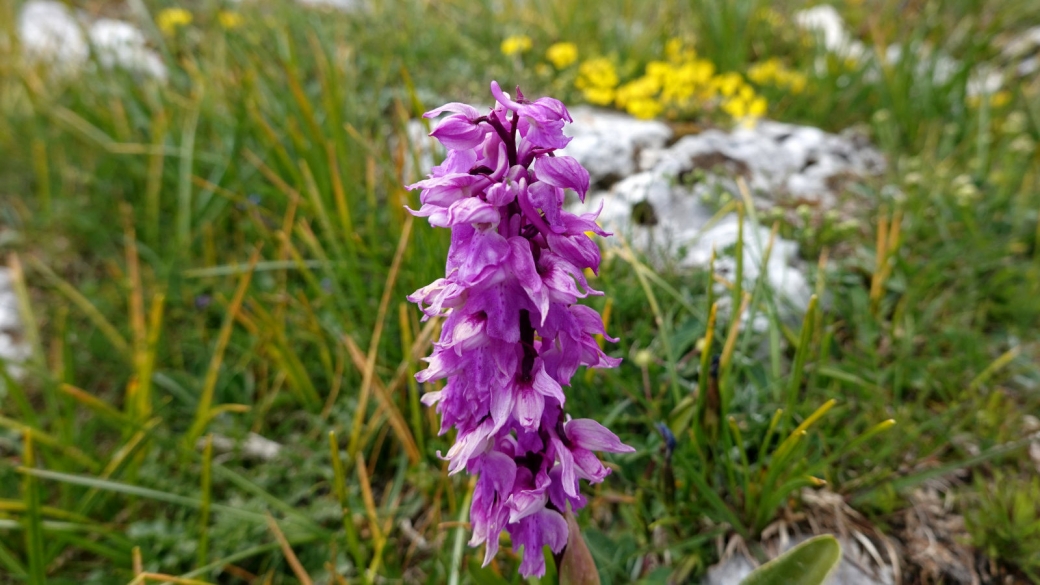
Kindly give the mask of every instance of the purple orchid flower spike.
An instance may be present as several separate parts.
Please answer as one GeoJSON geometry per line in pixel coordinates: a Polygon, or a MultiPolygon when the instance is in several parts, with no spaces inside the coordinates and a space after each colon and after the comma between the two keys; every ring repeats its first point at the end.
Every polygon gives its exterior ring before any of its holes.
{"type": "Polygon", "coordinates": [[[518,89],[514,101],[493,81],[490,88],[497,105],[485,116],[466,104],[451,103],[424,114],[429,118],[450,112],[431,134],[449,150],[448,156],[427,178],[408,187],[421,189],[421,208],[410,212],[452,232],[445,276],[407,297],[424,311],[424,320],[437,315],[445,318],[440,338],[417,379],[422,382],[445,380],[443,389],[423,395],[423,403],[436,407],[442,418],[441,434],[456,428],[456,441],[446,455],[450,474],[464,469],[478,476],[471,507],[472,545],[486,544],[485,565],[497,554],[500,533],[509,532],[515,551],[524,555],[519,570],[524,577],[545,575],[544,546],[559,554],[568,541],[567,508],[577,511],[587,503],[579,488],[579,479],[598,484],[611,472],[594,452],[633,452],[615,434],[591,419],[572,419],[564,413],[566,387],[579,367],[615,367],[621,361],[605,355],[593,336],[607,336],[600,315],[577,300],[600,293],[589,286],[583,270],[597,270],[601,253],[585,232],[608,235],[595,224],[596,213],[577,216],[563,209],[565,189],[574,190],[583,201],[589,187],[589,173],[573,158],[554,154],[569,142],[562,129],[572,119],[561,101],[545,97],[530,102],[518,89]]]}

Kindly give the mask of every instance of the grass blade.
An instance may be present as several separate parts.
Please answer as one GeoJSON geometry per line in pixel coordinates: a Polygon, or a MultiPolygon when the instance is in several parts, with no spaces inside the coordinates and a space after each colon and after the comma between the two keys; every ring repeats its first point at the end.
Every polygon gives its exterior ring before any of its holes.
{"type": "Polygon", "coordinates": [[[211,489],[211,469],[213,449],[213,435],[209,434],[206,438],[203,453],[201,476],[201,505],[199,517],[199,539],[197,547],[197,565],[201,566],[206,564],[208,556],[210,509],[212,496],[211,489]]]}
{"type": "MultiPolygon", "coordinates": [[[[217,381],[223,358],[224,352],[228,344],[235,318],[240,309],[251,280],[252,270],[243,275],[230,303],[218,336],[204,382],[201,395],[199,399],[194,421],[184,440],[186,447],[191,448],[204,430],[210,419],[210,411],[217,381]]],[[[254,251],[249,262],[250,266],[255,266],[261,254],[259,245],[254,251]]]]}
{"type": "Polygon", "coordinates": [[[358,404],[353,423],[350,440],[348,444],[348,456],[353,460],[358,452],[359,444],[364,418],[367,413],[367,403],[375,374],[376,357],[392,292],[398,275],[403,257],[412,231],[413,218],[410,214],[405,221],[394,257],[390,267],[378,309],[367,356],[364,366],[362,383],[359,393],[358,404]]]}
{"type": "Polygon", "coordinates": [[[793,420],[795,404],[800,393],[805,365],[809,355],[815,322],[815,313],[817,309],[817,297],[814,293],[810,300],[803,322],[795,358],[787,391],[785,411],[785,417],[789,420],[793,420]]]}
{"type": "MultiPolygon", "coordinates": [[[[28,584],[33,585],[46,585],[45,567],[47,562],[44,552],[41,501],[38,484],[34,476],[27,474],[23,479],[23,496],[26,512],[24,518],[26,555],[28,559],[28,584]]],[[[23,434],[23,460],[26,467],[33,468],[36,464],[33,446],[33,432],[27,429],[23,434]]]]}
{"type": "MultiPolygon", "coordinates": [[[[202,505],[201,500],[130,484],[84,476],[52,471],[35,469],[22,466],[15,468],[20,473],[37,478],[44,479],[117,493],[121,493],[190,508],[201,509],[202,505]]],[[[251,522],[261,523],[265,521],[264,515],[231,506],[219,504],[211,504],[211,510],[251,522]]]]}
{"type": "Polygon", "coordinates": [[[45,264],[30,257],[29,262],[33,269],[39,272],[61,293],[71,302],[79,308],[84,314],[101,332],[117,350],[121,354],[128,357],[132,355],[130,345],[114,325],[112,325],[92,303],[74,287],[59,276],[45,264]]]}
{"type": "Polygon", "coordinates": [[[270,514],[267,514],[267,523],[270,529],[275,536],[286,560],[299,581],[301,585],[313,585],[313,581],[308,574],[293,551],[291,546],[275,520],[270,514]]]}
{"type": "Polygon", "coordinates": [[[340,457],[340,452],[335,432],[330,430],[329,435],[330,452],[333,470],[334,484],[333,488],[340,503],[342,519],[348,549],[353,559],[356,569],[360,574],[365,564],[364,555],[362,551],[356,528],[354,524],[352,511],[346,489],[346,477],[340,457]]]}

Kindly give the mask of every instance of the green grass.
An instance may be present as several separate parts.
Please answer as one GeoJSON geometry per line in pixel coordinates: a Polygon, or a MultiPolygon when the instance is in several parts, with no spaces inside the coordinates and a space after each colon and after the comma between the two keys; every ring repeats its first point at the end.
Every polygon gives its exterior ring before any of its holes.
{"type": "MultiPolygon", "coordinates": [[[[776,55],[812,79],[803,96],[770,96],[772,117],[834,129],[864,127],[889,158],[888,175],[855,188],[866,203],[852,228],[778,226],[802,245],[819,297],[801,324],[780,322],[771,291],[762,283],[721,293],[771,324],[763,335],[738,328],[712,305],[718,300],[706,273],[654,273],[632,252],[613,247],[595,284],[607,294],[590,302],[602,311],[610,303],[611,355],[628,358],[618,370],[578,374],[569,394],[569,412],[608,423],[638,452],[613,458],[614,475],[588,492],[591,504],[579,518],[604,583],[661,582],[699,574],[716,559],[715,537],[741,534],[751,541],[786,508],[800,509],[799,492],[827,484],[883,532],[894,534],[911,489],[934,476],[952,479],[963,511],[983,502],[968,518],[977,544],[1015,575],[1038,575],[1035,558],[1000,544],[1036,535],[1014,488],[991,488],[994,477],[1031,491],[1026,414],[1040,411],[1040,243],[1037,85],[1022,84],[1005,104],[968,104],[965,69],[938,85],[910,59],[878,69],[829,59],[792,31],[793,3],[776,8],[780,23],[761,21],[760,2],[634,3],[612,0],[591,11],[574,2],[478,3],[394,0],[351,15],[272,4],[242,6],[243,26],[226,32],[216,24],[217,3],[194,3],[195,22],[171,37],[154,37],[172,67],[166,85],[102,70],[63,80],[21,65],[15,48],[0,44],[0,246],[15,272],[32,356],[22,382],[6,378],[0,391],[0,573],[17,582],[130,582],[141,571],[219,582],[302,582],[301,570],[320,583],[335,573],[361,583],[381,577],[409,582],[520,583],[509,552],[485,570],[473,564],[483,553],[464,546],[470,481],[450,476],[436,454],[450,445],[412,377],[436,332],[403,297],[442,273],[448,236],[406,215],[418,198],[401,187],[403,171],[417,154],[403,134],[406,121],[445,101],[486,101],[489,80],[577,100],[569,82],[537,73],[541,53],[552,41],[575,41],[582,57],[608,54],[633,75],[675,35],[697,39],[700,53],[730,71],[776,55]],[[278,460],[267,462],[203,449],[211,433],[243,438],[253,431],[284,445],[278,460]],[[532,36],[535,49],[517,60],[498,53],[500,40],[517,32],[532,36]],[[676,434],[674,451],[662,439],[659,422],[676,434]],[[718,379],[701,374],[720,355],[718,379]]],[[[863,41],[918,42],[972,64],[995,54],[994,38],[1028,22],[1028,2],[849,3],[841,9],[863,41]]],[[[0,15],[17,13],[17,1],[0,0],[0,15]]],[[[745,222],[758,217],[744,202],[745,222]]]]}

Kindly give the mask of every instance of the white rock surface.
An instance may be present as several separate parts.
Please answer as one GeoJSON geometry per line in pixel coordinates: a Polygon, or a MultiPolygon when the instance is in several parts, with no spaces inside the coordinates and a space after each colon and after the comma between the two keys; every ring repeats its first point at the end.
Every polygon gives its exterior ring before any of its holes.
{"type": "MultiPolygon", "coordinates": [[[[742,175],[750,188],[756,208],[761,211],[782,204],[805,204],[826,209],[838,204],[834,186],[850,177],[865,177],[884,170],[885,158],[862,140],[827,133],[816,128],[764,121],[751,128],[742,128],[729,132],[714,130],[684,137],[668,148],[644,150],[641,165],[650,168],[623,179],[607,190],[593,194],[583,209],[603,208],[598,220],[607,229],[623,236],[634,248],[646,254],[656,266],[707,267],[714,249],[717,255],[716,271],[731,280],[737,271],[732,248],[738,240],[738,220],[733,213],[711,223],[716,211],[702,200],[722,190],[740,198],[735,178],[742,175]],[[695,172],[704,173],[700,180],[687,184],[695,172]]],[[[807,305],[811,291],[796,243],[779,237],[775,241],[763,274],[761,268],[770,237],[769,230],[747,220],[744,230],[744,275],[747,286],[763,277],[779,299],[787,315],[796,315],[807,305]]],[[[612,136],[625,137],[625,132],[602,132],[596,152],[611,153],[624,149],[622,143],[615,146],[612,136]]],[[[584,165],[595,166],[598,161],[583,161],[584,165]]]]}
{"type": "MultiPolygon", "coordinates": [[[[680,185],[664,173],[649,170],[632,176],[615,185],[610,192],[594,196],[590,202],[592,209],[603,205],[599,221],[607,230],[622,236],[636,249],[646,254],[655,266],[675,266],[681,268],[705,268],[709,265],[713,251],[716,255],[715,270],[720,276],[732,280],[736,274],[735,245],[738,241],[739,227],[736,214],[728,214],[712,225],[713,210],[700,201],[694,190],[680,185]],[[642,214],[644,219],[651,213],[653,225],[642,225],[633,218],[642,214]]],[[[744,228],[743,265],[744,282],[752,286],[761,276],[777,295],[786,314],[798,314],[807,305],[811,292],[796,243],[779,237],[775,240],[763,275],[761,270],[764,253],[768,246],[770,230],[746,220],[744,228]]]]}
{"type": "Polygon", "coordinates": [[[163,80],[167,78],[167,69],[158,53],[148,48],[145,36],[136,26],[124,21],[104,18],[93,22],[88,31],[88,36],[100,65],[106,69],[119,68],[163,80]]]}
{"type": "Polygon", "coordinates": [[[624,114],[599,110],[583,106],[569,110],[574,122],[565,127],[565,134],[573,138],[561,153],[575,158],[588,170],[593,184],[611,180],[616,181],[637,172],[641,152],[645,149],[661,149],[672,138],[672,130],[665,124],[658,121],[639,120],[624,114]]]}
{"type": "MultiPolygon", "coordinates": [[[[9,374],[16,378],[21,376],[21,368],[17,365],[29,358],[29,348],[22,338],[22,327],[20,318],[18,301],[13,288],[13,283],[9,270],[5,267],[0,267],[0,357],[7,366],[9,374]]],[[[4,383],[0,379],[0,399],[5,393],[3,387],[4,383]]]]}
{"type": "Polygon", "coordinates": [[[712,130],[682,138],[670,148],[657,154],[659,161],[653,170],[673,176],[698,168],[709,170],[713,166],[734,169],[744,174],[758,202],[766,207],[782,198],[827,206],[833,205],[836,194],[828,184],[841,175],[866,176],[884,171],[885,163],[883,156],[868,144],[864,138],[853,135],[846,136],[831,134],[817,128],[762,120],[752,128],[738,128],[731,132],[712,130]]]}
{"type": "Polygon", "coordinates": [[[167,69],[160,55],[147,47],[146,37],[138,28],[128,22],[105,18],[90,22],[73,14],[63,3],[52,0],[31,0],[23,5],[18,20],[18,34],[28,63],[47,65],[56,75],[69,76],[82,71],[88,67],[92,48],[99,65],[107,69],[118,68],[162,80],[166,79],[167,69]]]}
{"type": "Polygon", "coordinates": [[[833,6],[823,4],[796,13],[794,20],[799,27],[814,34],[819,35],[827,51],[846,57],[858,59],[866,55],[867,51],[863,43],[855,39],[849,34],[843,18],[833,6]]]}
{"type": "MultiPolygon", "coordinates": [[[[246,458],[267,461],[275,460],[283,448],[281,444],[254,433],[250,432],[244,441],[239,441],[233,438],[218,434],[212,435],[213,447],[216,452],[222,454],[228,454],[240,449],[241,455],[246,458]]],[[[206,442],[206,438],[200,438],[196,445],[196,449],[204,449],[206,442]]]]}
{"type": "Polygon", "coordinates": [[[24,4],[18,18],[18,34],[27,60],[34,63],[44,63],[50,65],[58,74],[70,74],[82,69],[89,59],[90,49],[80,24],[63,3],[52,0],[31,0],[24,4]]]}

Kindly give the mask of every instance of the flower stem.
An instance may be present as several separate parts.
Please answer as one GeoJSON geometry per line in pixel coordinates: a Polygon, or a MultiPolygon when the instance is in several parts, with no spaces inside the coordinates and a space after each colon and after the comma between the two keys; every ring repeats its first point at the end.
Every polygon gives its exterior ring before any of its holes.
{"type": "Polygon", "coordinates": [[[534,345],[534,329],[530,321],[530,312],[523,308],[520,312],[520,340],[523,350],[523,357],[521,367],[521,379],[525,381],[531,380],[531,376],[537,351],[534,345]]]}

